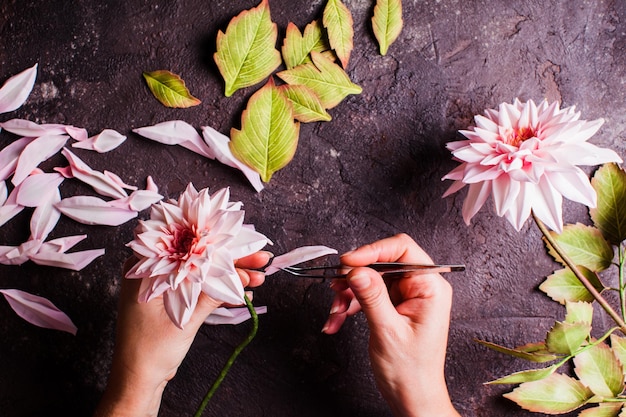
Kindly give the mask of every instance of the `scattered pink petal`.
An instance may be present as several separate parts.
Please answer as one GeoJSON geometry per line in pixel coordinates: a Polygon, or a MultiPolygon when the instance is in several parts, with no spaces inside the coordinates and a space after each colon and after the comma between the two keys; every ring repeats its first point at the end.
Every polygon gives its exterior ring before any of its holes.
{"type": "Polygon", "coordinates": [[[88,235],[75,235],[73,236],[68,236],[55,239],[49,241],[42,244],[41,248],[38,249],[37,252],[52,252],[63,253],[70,249],[85,239],[88,235]]]}
{"type": "MultiPolygon", "coordinates": [[[[204,321],[205,324],[213,325],[232,324],[234,325],[239,324],[251,318],[250,312],[247,307],[243,307],[229,308],[219,307],[212,312],[204,321]]],[[[254,307],[256,313],[259,315],[267,313],[267,307],[265,306],[254,307]]]]}
{"type": "Polygon", "coordinates": [[[67,167],[55,167],[54,170],[55,171],[61,174],[64,178],[69,179],[74,178],[73,173],[72,175],[72,170],[70,166],[65,166],[67,167]]]}
{"type": "Polygon", "coordinates": [[[24,206],[17,204],[17,201],[16,201],[20,186],[16,186],[11,192],[6,199],[4,203],[0,208],[0,226],[4,224],[24,209],[24,206]]]}
{"type": "Polygon", "coordinates": [[[77,141],[83,141],[88,139],[88,134],[87,130],[83,128],[79,128],[72,126],[66,126],[65,129],[68,135],[73,139],[77,141]]]}
{"type": "Polygon", "coordinates": [[[0,89],[0,113],[6,113],[17,109],[24,103],[30,94],[34,85],[37,73],[37,63],[34,66],[21,72],[20,73],[9,78],[0,89]]]}
{"type": "Polygon", "coordinates": [[[152,140],[169,145],[179,145],[208,158],[215,159],[215,155],[202,139],[194,127],[183,121],[179,120],[175,120],[161,123],[151,126],[133,129],[133,132],[152,140]]]}
{"type": "Polygon", "coordinates": [[[24,137],[13,142],[0,151],[0,180],[7,180],[15,171],[19,157],[27,145],[34,141],[36,138],[28,137],[24,137]]]}
{"type": "Polygon", "coordinates": [[[115,183],[116,184],[125,189],[132,190],[136,190],[139,188],[138,187],[130,185],[126,183],[116,174],[112,172],[105,170],[103,172],[105,176],[115,183]]]}
{"type": "Polygon", "coordinates": [[[67,126],[56,124],[40,124],[24,119],[13,119],[3,123],[0,123],[0,127],[12,133],[20,136],[37,138],[38,137],[49,135],[65,135],[67,132],[67,126]]]}
{"type": "Polygon", "coordinates": [[[217,131],[209,126],[204,126],[202,129],[204,139],[215,155],[215,158],[220,162],[231,167],[241,170],[256,191],[259,192],[264,188],[259,173],[255,171],[234,157],[229,146],[230,139],[226,136],[217,131]]]}
{"type": "Polygon", "coordinates": [[[6,202],[8,195],[8,191],[6,183],[4,180],[0,180],[0,206],[4,205],[5,201],[6,202]]]}
{"type": "Polygon", "coordinates": [[[37,138],[26,146],[19,157],[12,181],[13,185],[18,185],[27,178],[34,169],[42,162],[46,160],[58,152],[63,147],[67,140],[68,136],[62,135],[46,135],[37,138]]]}
{"type": "Polygon", "coordinates": [[[105,251],[104,249],[98,249],[82,251],[70,253],[61,253],[43,250],[43,246],[40,251],[35,254],[30,256],[30,260],[39,265],[52,266],[76,271],[80,271],[98,257],[104,255],[105,251]]]}
{"type": "Polygon", "coordinates": [[[60,212],[78,222],[89,225],[100,225],[117,226],[126,222],[136,217],[138,213],[132,210],[113,206],[107,202],[99,198],[90,196],[76,196],[63,199],[58,203],[55,206],[60,212]]]}
{"type": "Polygon", "coordinates": [[[123,198],[129,196],[122,187],[105,174],[94,170],[66,148],[61,151],[70,164],[70,166],[73,177],[89,185],[97,192],[102,195],[114,198],[123,198]]]}
{"type": "Polygon", "coordinates": [[[110,206],[123,208],[128,210],[137,211],[141,211],[162,200],[163,196],[155,192],[147,190],[138,190],[133,192],[132,192],[130,196],[122,199],[113,200],[108,202],[110,206]]]}
{"type": "Polygon", "coordinates": [[[332,254],[337,254],[337,250],[324,246],[304,246],[295,249],[282,255],[276,256],[271,263],[266,269],[266,275],[270,275],[278,271],[282,268],[288,267],[320,257],[332,254]]]}
{"type": "Polygon", "coordinates": [[[37,207],[49,201],[58,192],[58,188],[65,178],[58,173],[43,173],[36,175],[31,175],[24,180],[20,185],[16,198],[17,204],[28,207],[37,207]]]}
{"type": "Polygon", "coordinates": [[[100,134],[78,142],[73,143],[72,147],[89,150],[92,150],[101,153],[106,153],[116,148],[126,140],[126,136],[122,135],[116,131],[111,129],[105,129],[100,134]]]}
{"type": "Polygon", "coordinates": [[[29,239],[36,240],[45,240],[49,234],[55,227],[61,215],[61,213],[55,208],[55,204],[62,200],[58,188],[53,191],[51,198],[46,199],[45,203],[38,206],[34,211],[31,217],[30,224],[31,235],[29,239]]]}
{"type": "Polygon", "coordinates": [[[29,240],[16,247],[14,246],[0,246],[0,264],[9,265],[20,265],[28,261],[31,255],[35,254],[39,250],[42,245],[42,242],[37,240],[29,240]]]}
{"type": "Polygon", "coordinates": [[[147,177],[147,181],[146,190],[148,191],[157,192],[158,194],[158,187],[151,176],[149,176],[147,177]]]}
{"type": "Polygon", "coordinates": [[[40,327],[64,331],[75,335],[77,331],[76,327],[68,316],[57,308],[55,305],[45,298],[33,295],[26,292],[14,289],[0,290],[3,294],[13,310],[22,318],[30,323],[40,327]]]}

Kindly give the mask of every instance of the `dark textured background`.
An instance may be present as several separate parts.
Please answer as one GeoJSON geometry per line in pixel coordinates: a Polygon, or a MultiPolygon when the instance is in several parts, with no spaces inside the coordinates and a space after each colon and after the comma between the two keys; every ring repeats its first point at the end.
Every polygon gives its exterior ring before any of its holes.
{"type": "MultiPolygon", "coordinates": [[[[257,195],[238,172],[178,147],[168,147],[139,138],[130,129],[179,118],[197,127],[207,124],[226,134],[237,125],[248,97],[259,87],[250,87],[225,99],[221,78],[212,60],[216,34],[240,11],[257,5],[256,1],[143,0],[59,1],[1,0],[0,5],[0,76],[2,80],[38,62],[40,71],[31,97],[19,111],[0,116],[3,121],[17,116],[41,123],[65,123],[87,128],[92,136],[105,128],[115,129],[130,137],[118,150],[102,155],[75,150],[93,169],[110,169],[129,182],[143,186],[146,176],[151,174],[165,195],[176,198],[190,180],[198,187],[231,187],[233,198],[244,202],[248,221],[273,240],[275,254],[306,244],[324,244],[342,251],[403,231],[409,233],[439,262],[465,262],[467,273],[448,275],[455,290],[447,371],[451,395],[463,416],[528,416],[500,396],[508,387],[484,386],[483,382],[523,368],[527,364],[487,350],[472,341],[476,337],[512,346],[542,339],[556,317],[563,317],[563,309],[535,289],[556,266],[545,254],[537,229],[530,223],[518,234],[506,221],[494,215],[491,207],[482,210],[468,228],[460,214],[463,195],[440,199],[448,184],[439,179],[455,166],[443,145],[472,122],[473,115],[512,98],[557,100],[582,110],[584,119],[606,118],[606,124],[591,141],[626,156],[626,4],[623,0],[553,1],[524,0],[474,1],[404,1],[405,28],[385,58],[378,54],[369,21],[374,1],[346,0],[355,20],[355,47],[348,70],[352,80],[363,88],[363,94],[350,97],[332,111],[331,123],[302,124],[298,150],[292,163],[274,176],[266,189],[257,195]],[[187,110],[164,109],[147,91],[141,72],[167,68],[181,75],[203,104],[187,110]]],[[[20,288],[49,298],[72,317],[79,329],[77,336],[35,327],[17,318],[3,300],[0,305],[0,416],[90,415],[105,384],[111,357],[121,263],[130,254],[124,244],[132,238],[133,221],[117,228],[84,226],[63,218],[52,236],[88,233],[80,249],[105,247],[108,253],[79,273],[34,265],[0,266],[0,288],[20,288]]],[[[390,416],[375,387],[367,359],[367,329],[362,316],[351,320],[337,336],[320,334],[333,296],[327,283],[314,283],[277,275],[255,292],[255,303],[269,305],[269,313],[261,318],[259,335],[239,359],[210,405],[210,416],[390,416]]],[[[203,327],[179,373],[165,391],[161,416],[191,415],[227,356],[249,330],[243,326],[203,327]]],[[[272,15],[282,36],[289,20],[301,28],[322,14],[323,1],[270,0],[272,15]]],[[[0,244],[18,244],[27,239],[29,213],[23,213],[0,229],[0,244]]],[[[566,203],[566,222],[587,221],[585,208],[566,203]]],[[[67,180],[62,186],[63,196],[87,192],[86,187],[67,180]]],[[[54,157],[43,168],[66,164],[62,157],[54,157]]],[[[0,146],[6,146],[15,137],[2,133],[0,146]]],[[[599,314],[594,327],[603,328],[605,319],[599,314]]]]}

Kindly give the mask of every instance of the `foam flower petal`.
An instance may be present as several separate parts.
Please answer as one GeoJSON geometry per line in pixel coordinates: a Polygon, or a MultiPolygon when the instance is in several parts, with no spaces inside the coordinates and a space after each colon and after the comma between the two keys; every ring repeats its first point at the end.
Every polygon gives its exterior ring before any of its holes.
{"type": "Polygon", "coordinates": [[[0,208],[0,226],[4,224],[24,209],[24,206],[17,204],[17,195],[19,192],[20,187],[19,185],[13,189],[4,202],[4,203],[0,208]]]}
{"type": "Polygon", "coordinates": [[[110,129],[105,129],[99,134],[81,141],[76,142],[72,144],[72,147],[95,151],[99,153],[106,153],[118,147],[126,140],[127,137],[114,130],[110,129]]]}
{"type": "Polygon", "coordinates": [[[63,176],[57,173],[43,173],[35,175],[31,175],[22,182],[16,197],[17,204],[28,207],[37,207],[49,201],[58,190],[59,185],[63,182],[64,178],[63,176]]]}
{"type": "Polygon", "coordinates": [[[152,140],[169,145],[179,145],[208,158],[215,159],[215,155],[211,149],[204,142],[194,127],[183,121],[178,120],[164,122],[151,126],[133,129],[133,132],[152,140]]]}
{"type": "Polygon", "coordinates": [[[30,256],[31,261],[39,265],[52,266],[76,271],[80,271],[98,257],[104,255],[105,251],[104,249],[97,249],[67,253],[61,253],[45,250],[42,246],[42,250],[30,256]]]}
{"type": "Polygon", "coordinates": [[[320,257],[333,254],[337,254],[337,250],[324,246],[303,246],[281,255],[275,257],[267,268],[265,274],[270,275],[278,271],[283,268],[291,266],[314,259],[320,257]]]}
{"type": "Polygon", "coordinates": [[[154,191],[146,190],[138,190],[133,192],[126,198],[114,200],[107,202],[110,206],[123,208],[134,211],[141,211],[148,208],[152,205],[163,199],[163,196],[154,191]]]}
{"type": "Polygon", "coordinates": [[[27,178],[34,169],[42,162],[56,154],[67,142],[68,136],[62,135],[45,135],[35,139],[24,148],[19,157],[12,180],[13,185],[17,185],[27,178]]]}
{"type": "Polygon", "coordinates": [[[54,228],[60,218],[61,214],[55,207],[55,204],[62,200],[58,188],[53,190],[50,196],[46,199],[44,203],[39,205],[34,211],[31,217],[30,224],[30,228],[31,234],[30,239],[40,240],[42,241],[46,239],[49,234],[54,228]]]}
{"type": "Polygon", "coordinates": [[[136,211],[125,208],[113,206],[107,202],[97,197],[89,196],[75,196],[66,198],[55,204],[55,207],[63,214],[78,222],[89,225],[100,225],[117,226],[126,222],[136,217],[138,213],[136,211]]]}
{"type": "Polygon", "coordinates": [[[0,180],[0,206],[4,205],[5,201],[6,202],[8,195],[8,189],[5,181],[4,180],[0,180]]]}
{"type": "Polygon", "coordinates": [[[64,331],[76,335],[77,328],[69,317],[55,306],[52,302],[42,297],[38,296],[16,289],[6,289],[0,291],[4,296],[13,310],[21,317],[30,323],[40,327],[64,331]]]}
{"type": "Polygon", "coordinates": [[[35,65],[9,78],[0,89],[0,113],[6,113],[17,109],[24,103],[30,94],[34,85],[37,73],[37,63],[35,65]]]}
{"type": "Polygon", "coordinates": [[[7,131],[20,136],[36,138],[47,135],[63,135],[67,133],[67,126],[56,124],[40,124],[24,119],[12,119],[2,123],[0,123],[0,127],[7,131]]]}
{"type": "Polygon", "coordinates": [[[7,180],[15,171],[19,157],[26,146],[32,142],[36,138],[25,137],[12,142],[1,150],[0,151],[0,180],[7,180]]]}
{"type": "Polygon", "coordinates": [[[114,198],[123,198],[129,196],[116,179],[104,173],[94,170],[74,154],[66,148],[64,148],[61,153],[65,156],[69,163],[73,177],[89,185],[97,192],[102,195],[114,198]]]}
{"type": "MultiPolygon", "coordinates": [[[[230,324],[234,325],[239,324],[251,318],[248,308],[244,307],[227,308],[221,307],[214,310],[204,321],[205,324],[214,325],[230,324]]],[[[256,313],[259,315],[267,313],[267,307],[265,306],[254,307],[256,313]]]]}

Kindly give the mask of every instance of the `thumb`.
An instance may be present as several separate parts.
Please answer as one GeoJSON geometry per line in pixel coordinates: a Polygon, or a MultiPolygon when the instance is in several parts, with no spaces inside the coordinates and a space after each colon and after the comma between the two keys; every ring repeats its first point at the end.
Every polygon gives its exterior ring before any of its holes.
{"type": "Polygon", "coordinates": [[[370,325],[377,327],[391,322],[398,314],[390,299],[386,285],[381,275],[369,268],[354,268],[348,275],[347,282],[358,301],[370,325]]]}

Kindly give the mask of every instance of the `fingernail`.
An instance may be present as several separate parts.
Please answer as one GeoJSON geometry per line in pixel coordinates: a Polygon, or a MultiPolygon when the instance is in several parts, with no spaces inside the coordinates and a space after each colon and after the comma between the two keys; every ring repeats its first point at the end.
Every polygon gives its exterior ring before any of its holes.
{"type": "Polygon", "coordinates": [[[267,254],[270,259],[274,257],[275,256],[272,252],[266,251],[260,251],[263,253],[267,254]]]}
{"type": "Polygon", "coordinates": [[[348,256],[354,253],[355,251],[356,250],[351,250],[347,252],[346,252],[341,255],[341,257],[348,256]]]}
{"type": "Polygon", "coordinates": [[[335,314],[338,312],[339,312],[339,306],[337,305],[333,305],[331,308],[329,313],[330,315],[335,314]]]}
{"type": "Polygon", "coordinates": [[[353,288],[358,290],[362,290],[366,288],[370,285],[371,280],[369,276],[365,274],[356,274],[358,275],[351,276],[348,280],[349,285],[353,288]]]}
{"type": "Polygon", "coordinates": [[[326,333],[330,326],[328,322],[328,320],[324,325],[321,331],[321,333],[326,333]]]}

